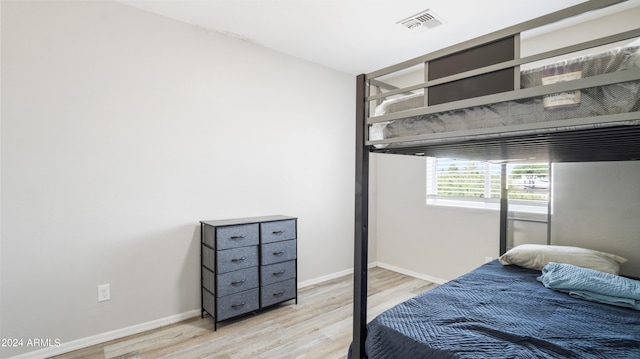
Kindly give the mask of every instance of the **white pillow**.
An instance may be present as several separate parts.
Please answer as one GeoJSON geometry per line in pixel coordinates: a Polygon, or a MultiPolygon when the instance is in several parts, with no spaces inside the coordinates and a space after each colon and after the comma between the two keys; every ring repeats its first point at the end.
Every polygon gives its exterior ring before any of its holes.
{"type": "Polygon", "coordinates": [[[508,251],[499,258],[500,262],[504,265],[508,265],[512,264],[531,269],[540,270],[549,262],[564,263],[570,264],[581,267],[593,269],[613,274],[618,274],[620,268],[619,264],[628,260],[616,255],[584,248],[568,246],[545,245],[531,244],[524,244],[515,247],[508,251]]]}

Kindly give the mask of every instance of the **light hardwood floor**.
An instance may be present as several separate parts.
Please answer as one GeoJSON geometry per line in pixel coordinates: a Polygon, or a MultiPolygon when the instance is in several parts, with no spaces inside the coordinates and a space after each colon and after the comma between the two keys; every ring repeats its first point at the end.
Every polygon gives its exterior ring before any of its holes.
{"type": "MultiPolygon", "coordinates": [[[[353,276],[345,276],[298,290],[298,305],[291,301],[277,306],[265,312],[219,323],[217,331],[213,332],[213,320],[209,317],[191,319],[172,325],[54,357],[58,359],[126,359],[171,358],[179,359],[204,358],[238,359],[249,358],[319,358],[323,359],[346,358],[349,345],[352,339],[352,316],[353,276]]],[[[369,272],[368,320],[398,303],[437,286],[432,283],[380,268],[372,268],[369,272]]]]}

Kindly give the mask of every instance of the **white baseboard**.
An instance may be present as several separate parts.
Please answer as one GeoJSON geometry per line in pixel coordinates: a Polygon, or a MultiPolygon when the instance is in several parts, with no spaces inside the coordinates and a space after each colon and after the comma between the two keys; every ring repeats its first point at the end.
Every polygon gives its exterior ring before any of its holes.
{"type": "Polygon", "coordinates": [[[443,284],[449,281],[444,279],[443,279],[422,274],[388,264],[377,262],[378,267],[390,270],[396,272],[427,281],[438,284],[443,284]]]}
{"type": "Polygon", "coordinates": [[[72,341],[67,343],[63,343],[57,347],[51,347],[11,357],[10,359],[44,359],[53,356],[58,355],[87,347],[147,331],[155,329],[196,317],[201,315],[200,309],[159,319],[104,333],[72,341]]]}
{"type": "MultiPolygon", "coordinates": [[[[120,329],[84,338],[61,344],[59,347],[51,347],[11,357],[10,359],[42,359],[103,343],[113,340],[155,329],[196,317],[201,315],[200,309],[191,311],[120,329]]],[[[439,284],[444,284],[446,280],[441,279],[425,275],[387,264],[378,262],[373,262],[368,264],[368,268],[379,267],[424,280],[439,284]]],[[[302,288],[320,283],[347,275],[353,274],[354,270],[352,268],[324,276],[298,283],[298,288],[302,288]]]]}
{"type": "MultiPolygon", "coordinates": [[[[318,284],[330,280],[344,276],[353,274],[354,272],[353,268],[334,273],[320,277],[298,283],[298,289],[318,284]]],[[[372,268],[377,266],[377,262],[373,262],[368,264],[368,268],[372,268]]]]}

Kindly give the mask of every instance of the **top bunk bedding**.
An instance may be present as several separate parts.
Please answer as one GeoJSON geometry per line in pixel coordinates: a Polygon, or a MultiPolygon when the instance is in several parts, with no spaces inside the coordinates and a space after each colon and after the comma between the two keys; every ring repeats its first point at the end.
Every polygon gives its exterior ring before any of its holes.
{"type": "MultiPolygon", "coordinates": [[[[370,140],[373,141],[431,134],[456,133],[464,134],[470,130],[484,130],[475,133],[489,135],[498,132],[515,132],[520,135],[529,134],[548,130],[547,126],[554,126],[559,130],[587,129],[596,126],[638,125],[640,122],[637,118],[629,119],[622,117],[618,120],[603,123],[599,121],[567,121],[575,119],[583,119],[601,116],[626,114],[640,111],[640,80],[632,80],[583,89],[521,99],[517,99],[422,115],[411,115],[407,117],[372,124],[370,128],[370,140]]],[[[541,67],[522,71],[520,75],[521,88],[525,89],[549,85],[561,82],[595,77],[601,75],[640,70],[640,46],[630,46],[615,49],[593,55],[576,58],[541,67]]],[[[424,107],[424,94],[420,92],[382,102],[375,110],[374,117],[387,115],[424,107]]]]}

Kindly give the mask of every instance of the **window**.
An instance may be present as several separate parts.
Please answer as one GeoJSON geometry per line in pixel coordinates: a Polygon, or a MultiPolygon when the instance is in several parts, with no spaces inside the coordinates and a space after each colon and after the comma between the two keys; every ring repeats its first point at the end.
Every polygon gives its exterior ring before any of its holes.
{"type": "MultiPolygon", "coordinates": [[[[427,204],[499,209],[501,164],[477,161],[465,161],[440,158],[427,158],[427,204]]],[[[507,187],[510,204],[532,206],[541,209],[529,208],[524,210],[538,212],[546,208],[549,197],[549,163],[508,163],[507,168],[507,187]]]]}

